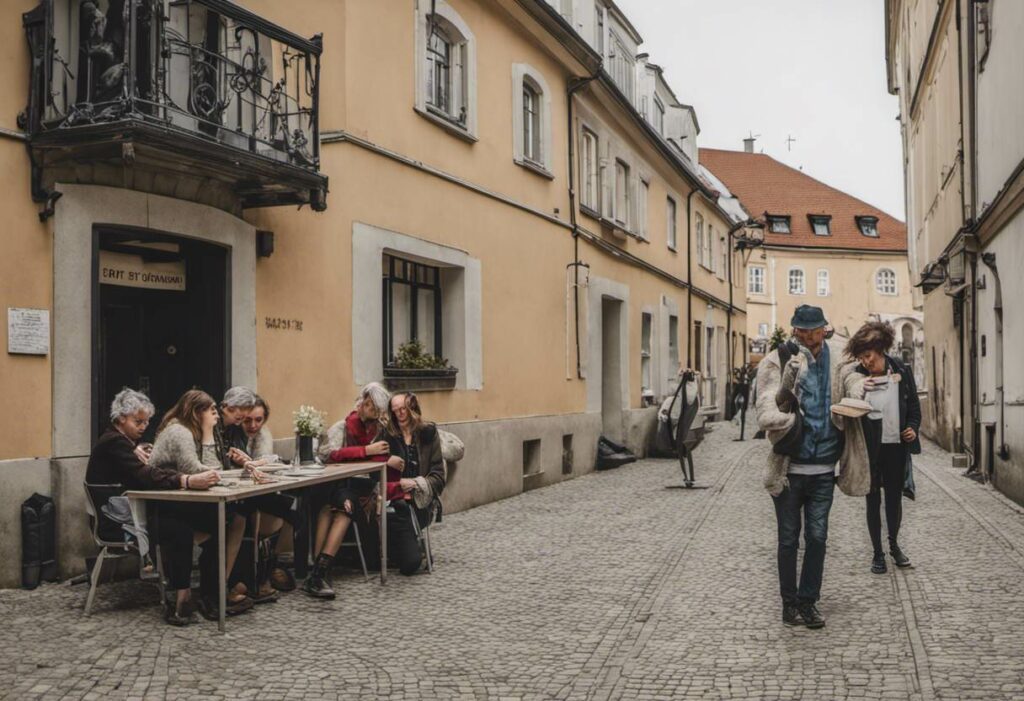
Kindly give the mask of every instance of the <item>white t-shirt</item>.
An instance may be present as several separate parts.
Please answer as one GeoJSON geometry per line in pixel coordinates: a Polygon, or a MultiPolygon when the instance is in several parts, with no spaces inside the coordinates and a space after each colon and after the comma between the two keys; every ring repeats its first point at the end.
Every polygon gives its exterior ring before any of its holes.
{"type": "Polygon", "coordinates": [[[877,382],[882,381],[882,385],[869,387],[864,397],[872,407],[872,411],[867,416],[871,419],[882,419],[882,443],[887,444],[900,443],[899,408],[899,375],[895,375],[890,372],[886,376],[872,378],[877,382]]]}

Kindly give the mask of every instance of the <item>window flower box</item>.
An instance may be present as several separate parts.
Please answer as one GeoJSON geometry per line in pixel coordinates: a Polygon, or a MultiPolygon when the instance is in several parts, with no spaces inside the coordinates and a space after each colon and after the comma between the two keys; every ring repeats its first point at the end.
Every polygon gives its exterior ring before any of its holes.
{"type": "Polygon", "coordinates": [[[407,368],[385,367],[383,375],[384,384],[391,392],[406,391],[412,391],[417,392],[454,390],[458,369],[450,367],[444,368],[407,368]]]}

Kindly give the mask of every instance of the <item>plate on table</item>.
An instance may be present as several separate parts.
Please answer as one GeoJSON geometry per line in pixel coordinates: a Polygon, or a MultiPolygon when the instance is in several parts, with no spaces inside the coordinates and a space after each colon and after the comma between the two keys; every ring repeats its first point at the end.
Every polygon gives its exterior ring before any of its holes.
{"type": "Polygon", "coordinates": [[[277,473],[283,476],[294,477],[303,477],[321,475],[325,469],[323,466],[310,466],[306,467],[293,467],[290,469],[277,473]]]}

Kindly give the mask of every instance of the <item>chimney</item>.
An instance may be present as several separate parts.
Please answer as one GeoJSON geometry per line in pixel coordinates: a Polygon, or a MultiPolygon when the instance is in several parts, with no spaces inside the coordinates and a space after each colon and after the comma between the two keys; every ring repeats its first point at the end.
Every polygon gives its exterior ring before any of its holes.
{"type": "Polygon", "coordinates": [[[743,139],[745,153],[754,153],[754,145],[757,138],[752,136],[743,139]]]}

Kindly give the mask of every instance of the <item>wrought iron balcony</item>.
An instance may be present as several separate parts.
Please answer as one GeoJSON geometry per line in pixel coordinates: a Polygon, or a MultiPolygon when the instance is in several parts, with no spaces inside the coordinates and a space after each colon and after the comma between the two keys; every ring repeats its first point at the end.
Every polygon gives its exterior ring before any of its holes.
{"type": "Polygon", "coordinates": [[[23,18],[31,56],[31,82],[27,109],[20,117],[33,157],[33,197],[45,201],[54,182],[82,182],[119,185],[212,203],[227,209],[307,203],[320,212],[326,205],[327,179],[319,173],[319,78],[322,43],[320,34],[307,41],[226,0],[44,0],[23,18]]]}

